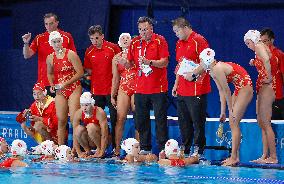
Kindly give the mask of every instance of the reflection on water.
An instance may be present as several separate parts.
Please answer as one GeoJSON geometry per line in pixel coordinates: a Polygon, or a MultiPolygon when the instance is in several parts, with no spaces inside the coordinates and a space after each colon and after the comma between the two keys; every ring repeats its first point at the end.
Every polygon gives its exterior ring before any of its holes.
{"type": "Polygon", "coordinates": [[[225,184],[248,183],[284,183],[284,171],[280,170],[257,169],[251,168],[210,166],[202,165],[194,165],[183,168],[177,167],[162,167],[155,164],[139,165],[135,164],[131,165],[108,160],[109,161],[101,160],[94,160],[92,161],[77,163],[60,163],[56,162],[42,163],[29,163],[29,168],[19,168],[8,170],[0,169],[0,179],[6,183],[40,183],[47,184],[66,183],[73,183],[82,184],[99,183],[109,184],[124,183],[128,184],[137,183],[218,183],[225,184]]]}
{"type": "Polygon", "coordinates": [[[164,170],[165,174],[170,175],[170,176],[175,175],[173,176],[179,175],[179,172],[180,168],[176,167],[165,167],[164,170]]]}

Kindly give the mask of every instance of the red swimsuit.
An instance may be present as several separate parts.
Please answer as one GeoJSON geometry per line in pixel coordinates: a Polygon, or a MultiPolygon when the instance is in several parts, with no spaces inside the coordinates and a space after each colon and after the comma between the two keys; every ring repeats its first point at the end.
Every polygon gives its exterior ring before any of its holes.
{"type": "Polygon", "coordinates": [[[178,166],[182,167],[185,166],[185,161],[181,159],[169,159],[171,162],[171,166],[178,166]]]}
{"type": "MultiPolygon", "coordinates": [[[[265,83],[263,82],[267,77],[268,75],[266,70],[264,64],[261,59],[257,58],[255,58],[253,62],[253,63],[256,68],[258,72],[258,76],[256,84],[256,88],[257,94],[263,85],[265,83]]],[[[272,82],[272,87],[275,93],[276,93],[276,79],[277,65],[277,61],[274,61],[279,59],[274,55],[272,55],[270,59],[271,70],[272,82]]]]}
{"type": "MultiPolygon", "coordinates": [[[[68,60],[68,54],[69,50],[67,48],[65,54],[65,55],[62,60],[57,58],[55,52],[54,55],[53,59],[54,75],[54,83],[57,84],[61,84],[69,80],[74,76],[76,72],[71,62],[71,61],[68,60]]],[[[65,87],[65,88],[60,90],[61,94],[67,99],[69,99],[70,96],[76,88],[80,85],[80,81],[79,80],[75,82],[65,87]]]]}
{"type": "Polygon", "coordinates": [[[232,82],[234,84],[235,90],[234,92],[235,96],[238,96],[239,90],[248,85],[250,85],[252,88],[252,82],[250,77],[245,69],[239,65],[235,63],[230,62],[226,62],[226,64],[231,65],[233,69],[231,73],[227,76],[226,76],[228,84],[230,82],[232,82]]]}
{"type": "Polygon", "coordinates": [[[4,160],[4,161],[0,163],[0,168],[10,168],[12,164],[15,160],[18,160],[18,158],[15,158],[11,157],[4,160]]]}
{"type": "Polygon", "coordinates": [[[136,71],[135,67],[130,67],[132,68],[127,69],[123,66],[121,64],[117,64],[118,71],[120,74],[120,89],[124,91],[127,95],[131,97],[134,94],[135,90],[135,85],[136,71]]]}
{"type": "Polygon", "coordinates": [[[97,107],[95,106],[93,110],[93,112],[92,117],[88,118],[85,117],[85,113],[83,111],[82,114],[82,121],[84,124],[86,126],[91,123],[93,123],[97,125],[99,125],[99,121],[96,117],[96,113],[97,107]]]}

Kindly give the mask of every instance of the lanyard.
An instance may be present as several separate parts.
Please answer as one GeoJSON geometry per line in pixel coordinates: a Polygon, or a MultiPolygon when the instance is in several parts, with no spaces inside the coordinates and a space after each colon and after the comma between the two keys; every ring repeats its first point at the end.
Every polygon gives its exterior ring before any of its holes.
{"type": "Polygon", "coordinates": [[[142,43],[142,39],[140,39],[140,46],[139,53],[139,57],[145,57],[146,56],[146,52],[148,44],[146,44],[144,49],[143,52],[143,56],[142,53],[142,48],[143,44],[142,43]]]}
{"type": "MultiPolygon", "coordinates": [[[[146,55],[147,45],[149,44],[146,44],[144,49],[143,52],[143,56],[142,53],[142,47],[143,43],[142,45],[142,39],[140,39],[140,47],[138,53],[139,51],[138,55],[139,53],[138,59],[138,61],[140,57],[145,57],[146,55]]],[[[140,65],[138,72],[138,76],[141,77],[142,76],[142,72],[141,63],[139,63],[139,67],[140,65]]]]}

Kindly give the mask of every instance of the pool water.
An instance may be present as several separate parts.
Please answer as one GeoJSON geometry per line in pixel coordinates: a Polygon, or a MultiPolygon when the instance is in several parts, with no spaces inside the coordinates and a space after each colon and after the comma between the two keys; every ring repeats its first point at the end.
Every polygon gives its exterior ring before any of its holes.
{"type": "Polygon", "coordinates": [[[100,183],[109,184],[124,183],[128,184],[135,183],[197,183],[220,183],[224,184],[237,183],[284,183],[284,170],[268,169],[245,168],[241,167],[226,167],[206,165],[193,165],[182,168],[176,167],[163,167],[156,164],[134,165],[117,163],[112,160],[104,161],[94,160],[89,162],[69,163],[50,162],[48,163],[29,163],[29,167],[25,168],[5,169],[0,169],[0,173],[1,183],[26,183],[45,184],[68,183],[86,184],[93,183],[100,183]]]}

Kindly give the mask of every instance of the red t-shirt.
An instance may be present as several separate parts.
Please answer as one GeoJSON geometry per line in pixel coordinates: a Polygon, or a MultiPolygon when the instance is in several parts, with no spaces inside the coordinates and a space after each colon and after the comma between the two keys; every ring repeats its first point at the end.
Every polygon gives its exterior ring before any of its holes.
{"type": "MultiPolygon", "coordinates": [[[[200,63],[199,56],[199,55],[204,49],[209,47],[207,40],[202,36],[193,31],[187,40],[181,40],[177,41],[176,46],[176,59],[178,63],[180,63],[183,57],[194,62],[198,64],[200,63]]],[[[177,94],[183,96],[196,96],[209,93],[211,91],[210,78],[209,74],[207,72],[204,77],[196,82],[190,81],[185,80],[183,76],[179,76],[179,82],[177,88],[177,94]]]]}
{"type": "MultiPolygon", "coordinates": [[[[161,58],[165,58],[169,57],[168,44],[163,36],[157,34],[153,34],[150,42],[147,43],[144,39],[142,41],[140,36],[135,37],[132,41],[128,53],[128,61],[133,62],[136,66],[137,73],[140,69],[138,60],[139,56],[139,51],[146,59],[153,60],[160,60],[161,58]],[[142,43],[142,48],[140,47],[142,43]]],[[[136,82],[136,93],[144,94],[148,94],[159,93],[168,91],[167,69],[166,67],[162,68],[159,68],[152,66],[151,67],[153,71],[150,75],[146,76],[143,72],[141,76],[137,75],[136,82]]]]}
{"type": "MultiPolygon", "coordinates": [[[[53,52],[54,52],[53,48],[50,46],[48,41],[49,39],[49,33],[47,32],[40,34],[35,37],[30,46],[30,47],[34,52],[38,52],[38,82],[43,81],[43,82],[45,86],[49,86],[50,85],[47,77],[47,71],[46,60],[47,56],[53,52]]],[[[76,47],[75,49],[74,41],[70,33],[59,30],[58,30],[62,36],[63,38],[63,47],[69,49],[74,50],[72,51],[76,52],[76,47]]]]}
{"type": "Polygon", "coordinates": [[[275,76],[272,77],[275,78],[275,91],[276,99],[282,99],[283,97],[283,79],[282,75],[284,74],[284,57],[283,52],[279,49],[273,46],[274,47],[270,47],[270,51],[272,52],[272,56],[270,59],[270,61],[272,70],[274,68],[275,70],[276,71],[271,71],[275,76]],[[276,65],[275,67],[272,67],[272,65],[276,65]],[[274,62],[274,63],[271,63],[272,62],[274,62]],[[277,62],[276,64],[275,62],[277,62]],[[274,56],[276,57],[273,57],[274,56]]]}
{"type": "Polygon", "coordinates": [[[85,53],[84,63],[84,67],[92,70],[91,79],[91,92],[96,95],[107,95],[111,94],[112,76],[112,60],[115,55],[120,52],[120,47],[119,49],[118,45],[112,43],[104,40],[101,49],[99,49],[93,45],[92,45],[88,48],[87,49],[85,53]]]}

